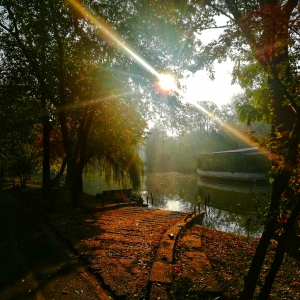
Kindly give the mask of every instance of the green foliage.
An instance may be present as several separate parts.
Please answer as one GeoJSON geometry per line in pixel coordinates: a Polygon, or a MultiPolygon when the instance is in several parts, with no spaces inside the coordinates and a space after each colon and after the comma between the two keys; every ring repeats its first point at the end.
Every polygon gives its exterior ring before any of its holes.
{"type": "MultiPolygon", "coordinates": [[[[97,161],[97,167],[101,169],[106,179],[122,181],[129,176],[134,185],[138,185],[140,176],[136,175],[143,169],[140,160],[136,154],[138,145],[143,139],[143,134],[146,124],[137,111],[145,117],[150,113],[157,115],[158,110],[172,117],[170,123],[173,127],[181,115],[179,102],[172,99],[172,104],[161,101],[161,97],[155,90],[156,78],[144,71],[142,66],[132,61],[132,57],[128,57],[121,47],[111,40],[101,31],[100,26],[70,3],[63,1],[49,1],[38,2],[34,1],[25,6],[19,0],[9,4],[5,1],[0,2],[1,10],[0,27],[2,58],[5,66],[3,74],[8,78],[12,70],[31,93],[31,103],[41,109],[35,117],[42,119],[49,118],[55,128],[60,128],[69,171],[78,177],[78,182],[72,186],[78,185],[83,167],[88,163],[97,161]],[[131,106],[128,115],[112,113],[112,109],[106,112],[108,105],[120,112],[112,102],[119,101],[121,107],[131,106]],[[132,123],[127,122],[132,118],[132,123]]],[[[118,33],[114,34],[128,43],[155,68],[160,71],[171,70],[179,75],[185,68],[196,69],[201,60],[192,46],[197,42],[195,36],[188,34],[186,29],[181,27],[189,16],[188,11],[172,9],[173,4],[162,3],[158,6],[147,1],[138,2],[126,1],[101,2],[90,0],[82,3],[97,20],[108,24],[118,33]],[[176,15],[176,19],[168,19],[170,11],[176,15]],[[191,58],[186,61],[185,56],[191,58]]]]}
{"type": "MultiPolygon", "coordinates": [[[[105,169],[109,175],[108,167],[115,171],[114,180],[130,176],[136,185],[140,184],[137,173],[142,169],[135,154],[136,146],[142,139],[145,123],[136,112],[130,111],[129,107],[134,110],[131,96],[125,96],[129,88],[123,87],[128,77],[123,78],[113,69],[117,61],[123,54],[115,51],[110,42],[102,39],[98,34],[97,28],[91,24],[86,15],[83,16],[70,5],[64,1],[45,1],[41,3],[31,3],[24,7],[18,0],[9,6],[6,2],[0,3],[1,7],[0,34],[4,42],[2,46],[4,66],[3,73],[8,75],[13,70],[18,78],[22,78],[24,86],[33,94],[30,103],[42,108],[34,121],[47,115],[51,120],[54,126],[61,129],[61,136],[67,158],[68,169],[79,181],[83,167],[95,157],[105,165],[99,167],[105,169]],[[8,61],[15,62],[12,69],[8,61]],[[122,112],[118,107],[124,108],[122,112]]],[[[97,15],[105,11],[109,13],[108,20],[120,24],[122,13],[115,19],[113,15],[120,10],[110,10],[115,4],[110,5],[108,10],[102,10],[107,3],[97,3],[93,1],[86,1],[97,15]]],[[[123,15],[125,25],[127,16],[123,15]]],[[[34,114],[28,114],[32,119],[34,114]]],[[[73,187],[79,184],[73,182],[73,187]]],[[[8,127],[6,132],[12,131],[8,127]]],[[[59,154],[56,150],[56,159],[59,154]]]]}
{"type": "Polygon", "coordinates": [[[10,160],[7,166],[7,174],[12,178],[18,177],[20,180],[22,188],[26,186],[26,182],[31,178],[32,173],[36,170],[38,163],[37,155],[38,150],[32,145],[28,144],[18,144],[16,149],[14,151],[14,155],[12,155],[10,160]]]}
{"type": "Polygon", "coordinates": [[[138,112],[134,110],[133,106],[121,101],[117,99],[110,99],[99,103],[98,111],[95,117],[93,125],[91,129],[89,140],[89,151],[94,154],[86,167],[90,170],[94,168],[105,178],[107,185],[114,181],[124,186],[130,182],[135,188],[140,186],[140,180],[143,173],[143,164],[138,154],[139,147],[144,138],[144,131],[146,124],[144,120],[138,112]]]}
{"type": "Polygon", "coordinates": [[[19,178],[23,187],[25,186],[33,171],[38,169],[40,167],[39,152],[35,145],[36,142],[39,135],[38,126],[38,119],[35,118],[35,114],[36,110],[29,96],[25,96],[29,94],[29,92],[25,87],[21,85],[19,79],[13,72],[12,75],[8,82],[5,76],[0,82],[0,125],[1,129],[0,134],[0,165],[3,166],[5,177],[19,178]]]}

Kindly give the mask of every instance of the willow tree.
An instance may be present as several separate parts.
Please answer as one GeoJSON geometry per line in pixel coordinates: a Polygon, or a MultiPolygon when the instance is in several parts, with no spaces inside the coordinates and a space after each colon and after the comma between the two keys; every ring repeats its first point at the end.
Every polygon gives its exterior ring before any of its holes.
{"type": "MultiPolygon", "coordinates": [[[[41,3],[30,1],[24,6],[22,1],[0,1],[1,10],[0,33],[4,42],[1,46],[3,57],[7,61],[11,60],[11,64],[22,62],[17,69],[24,85],[31,86],[31,93],[34,94],[40,109],[40,115],[47,117],[48,123],[57,121],[60,128],[68,167],[67,171],[68,183],[73,203],[77,205],[82,193],[82,171],[85,165],[91,158],[92,153],[89,149],[88,142],[89,134],[94,121],[98,117],[102,117],[103,106],[110,105],[108,99],[116,99],[116,86],[122,86],[111,72],[107,71],[109,64],[113,59],[113,48],[110,52],[108,43],[101,43],[97,35],[93,34],[93,28],[83,16],[64,1],[45,1],[41,3]]],[[[122,125],[116,122],[111,124],[106,130],[113,131],[117,128],[122,132],[122,125]]],[[[140,122],[131,127],[138,126],[141,133],[138,138],[142,140],[142,134],[144,123],[140,122]]],[[[44,147],[49,141],[49,129],[46,137],[44,134],[44,147]]],[[[118,163],[121,158],[117,157],[114,163],[118,163]]],[[[45,121],[43,125],[45,132],[45,121]]]]}
{"type": "MultiPolygon", "coordinates": [[[[96,1],[83,1],[84,8],[74,5],[75,1],[27,1],[25,6],[22,1],[12,1],[0,0],[0,35],[4,42],[1,46],[1,51],[14,62],[20,62],[21,77],[28,79],[23,84],[32,84],[32,90],[38,103],[43,121],[44,135],[44,168],[49,165],[49,131],[51,122],[58,122],[66,155],[68,184],[74,204],[78,204],[82,191],[82,171],[85,165],[95,157],[101,162],[106,159],[106,166],[112,167],[115,172],[131,174],[136,180],[137,167],[129,167],[133,149],[144,137],[143,130],[145,124],[140,114],[146,115],[149,107],[155,112],[154,106],[160,106],[160,97],[156,94],[152,97],[157,78],[151,74],[142,66],[122,51],[122,47],[106,37],[103,23],[98,24],[95,20],[102,20],[116,30],[115,36],[121,41],[130,42],[135,49],[146,58],[152,67],[159,67],[159,71],[167,70],[168,66],[172,69],[180,65],[171,61],[175,56],[180,63],[180,56],[186,51],[192,54],[194,52],[182,38],[182,43],[174,43],[181,34],[174,23],[169,22],[170,32],[166,30],[165,19],[160,15],[168,13],[168,5],[159,11],[148,1],[137,2],[127,1],[102,2],[96,1]],[[103,113],[112,101],[120,101],[120,109],[130,107],[133,112],[122,117],[113,114],[115,120],[109,124],[107,116],[103,117],[103,113]],[[94,126],[96,124],[103,126],[106,139],[94,137],[102,130],[94,126]],[[117,142],[124,140],[128,130],[131,142],[122,144],[117,142]],[[160,35],[155,36],[157,29],[164,27],[160,35]],[[91,140],[98,144],[98,149],[90,144],[91,140]],[[108,142],[113,135],[115,141],[108,142]],[[88,11],[94,17],[90,19],[88,11]]],[[[166,104],[164,111],[170,115],[175,112],[166,104]]],[[[133,161],[139,165],[138,158],[133,161]]],[[[181,111],[177,110],[179,116],[181,111]]]]}
{"type": "MultiPolygon", "coordinates": [[[[233,72],[233,80],[237,80],[246,91],[248,97],[251,101],[247,112],[252,113],[256,110],[256,114],[244,116],[247,120],[263,118],[272,124],[272,132],[268,141],[262,141],[266,148],[271,151],[272,167],[272,195],[266,224],[257,248],[247,276],[245,278],[245,285],[240,299],[252,299],[254,294],[257,281],[267,250],[271,238],[276,237],[276,231],[281,230],[275,259],[260,293],[260,299],[266,299],[270,292],[272,284],[283,258],[286,247],[286,243],[294,228],[300,207],[297,177],[298,172],[297,165],[300,138],[299,59],[299,49],[300,9],[298,0],[273,0],[257,1],[218,0],[212,1],[196,0],[192,1],[180,1],[174,6],[185,11],[185,28],[190,31],[199,34],[205,30],[214,30],[220,27],[224,29],[219,38],[202,47],[203,64],[210,70],[212,61],[217,60],[221,62],[229,57],[236,63],[233,72]],[[288,217],[284,227],[278,228],[278,222],[281,217],[280,212],[284,209],[288,217]]],[[[247,108],[243,107],[245,113],[247,108]]]]}

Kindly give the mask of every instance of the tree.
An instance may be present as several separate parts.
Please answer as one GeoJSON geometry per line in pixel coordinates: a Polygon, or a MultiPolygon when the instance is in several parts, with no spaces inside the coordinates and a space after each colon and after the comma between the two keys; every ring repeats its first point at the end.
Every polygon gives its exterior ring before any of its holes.
{"type": "MultiPolygon", "coordinates": [[[[99,104],[100,99],[115,98],[112,94],[115,78],[102,68],[104,63],[108,63],[105,58],[109,51],[103,52],[103,47],[97,38],[92,33],[93,29],[84,18],[80,18],[79,13],[75,12],[71,6],[61,1],[49,1],[41,3],[29,2],[25,8],[20,2],[1,1],[1,33],[4,43],[2,49],[4,54],[3,58],[6,62],[16,62],[13,66],[20,65],[17,69],[19,76],[24,80],[24,84],[31,87],[31,92],[35,97],[41,110],[40,116],[43,121],[43,127],[44,169],[49,169],[50,157],[49,151],[50,127],[50,118],[58,122],[61,130],[68,168],[68,181],[74,205],[77,205],[82,193],[82,184],[81,175],[84,166],[90,159],[87,147],[87,139],[99,104]]],[[[7,63],[7,69],[12,67],[7,63]]],[[[44,185],[50,184],[46,181],[44,185]]]]}
{"type": "Polygon", "coordinates": [[[4,168],[6,176],[13,178],[18,177],[20,180],[22,187],[25,187],[26,183],[30,178],[33,171],[37,169],[40,164],[38,157],[38,150],[35,145],[39,133],[37,129],[38,126],[36,118],[27,116],[34,115],[35,109],[29,99],[31,97],[24,97],[23,95],[25,91],[24,87],[18,82],[18,78],[12,76],[10,80],[2,78],[3,80],[0,85],[0,125],[1,129],[0,136],[0,147],[1,151],[0,156],[0,164],[4,168]]]}
{"type": "MultiPolygon", "coordinates": [[[[68,184],[74,204],[77,205],[82,193],[82,171],[85,165],[91,161],[93,152],[89,150],[90,135],[94,122],[98,117],[102,117],[101,110],[105,110],[104,99],[120,99],[120,101],[134,101],[136,105],[135,110],[146,113],[151,97],[149,91],[156,79],[145,74],[142,67],[132,63],[131,59],[124,55],[118,45],[114,45],[101,34],[101,25],[93,23],[84,9],[77,9],[65,1],[44,1],[40,3],[30,0],[25,7],[21,1],[4,1],[0,2],[1,12],[0,21],[1,37],[4,42],[1,47],[7,62],[13,61],[15,66],[22,66],[18,69],[20,77],[30,86],[42,113],[39,117],[43,120],[44,175],[48,178],[50,157],[50,120],[55,120],[59,125],[66,155],[68,184]],[[135,89],[135,96],[131,95],[133,85],[135,89]],[[143,96],[144,102],[140,101],[143,96]]],[[[174,23],[169,22],[172,26],[173,36],[169,35],[167,44],[165,34],[155,41],[148,38],[155,32],[160,25],[166,27],[160,13],[153,11],[153,7],[147,2],[131,3],[131,1],[116,1],[112,3],[92,1],[83,1],[97,19],[105,18],[107,22],[118,31],[119,36],[132,42],[135,47],[143,54],[150,58],[153,65],[158,66],[163,70],[171,60],[170,56],[166,56],[166,48],[173,50],[172,56],[180,57],[179,52],[185,48],[188,52],[193,52],[185,41],[175,47],[171,39],[179,34],[174,23]],[[147,12],[151,11],[151,18],[150,22],[139,16],[141,9],[144,17],[147,12]],[[153,56],[153,51],[159,44],[161,49],[160,55],[153,56]],[[143,31],[136,30],[139,26],[143,27],[143,31]]],[[[111,158],[107,149],[102,149],[111,165],[126,166],[125,162],[121,162],[124,153],[118,151],[119,157],[111,158]]],[[[140,142],[144,137],[140,127],[146,125],[141,118],[134,118],[138,123],[134,124],[132,135],[138,137],[140,142]],[[134,133],[135,129],[139,134],[134,133]]],[[[120,134],[121,123],[116,122],[111,128],[120,134]]],[[[169,6],[167,4],[161,12],[166,13],[169,6]]],[[[127,152],[127,159],[132,156],[129,150],[130,146],[127,152]]],[[[164,109],[172,114],[168,105],[164,109]]],[[[132,176],[136,173],[133,169],[129,172],[132,176]]]]}
{"type": "MultiPolygon", "coordinates": [[[[186,19],[185,27],[197,33],[210,28],[218,28],[215,17],[221,15],[226,18],[226,23],[223,27],[224,31],[217,40],[213,41],[203,48],[204,64],[209,68],[211,61],[215,59],[222,61],[229,56],[236,64],[233,72],[234,80],[238,80],[251,98],[252,107],[248,106],[248,118],[251,119],[252,108],[256,108],[261,115],[272,124],[272,133],[268,144],[273,164],[273,188],[267,222],[248,273],[241,299],[252,299],[262,264],[266,254],[270,239],[274,237],[284,200],[285,191],[288,191],[291,206],[289,211],[288,226],[281,228],[283,236],[288,236],[295,223],[295,217],[299,212],[299,199],[290,190],[289,186],[297,171],[295,167],[297,163],[300,125],[299,88],[299,4],[297,0],[242,1],[222,0],[218,1],[192,1],[185,3],[191,13],[186,19]]],[[[278,249],[280,253],[274,260],[274,266],[271,270],[260,293],[260,299],[266,299],[270,292],[273,280],[279,265],[278,261],[282,260],[285,246],[281,244],[284,238],[280,238],[278,249]]],[[[181,5],[186,1],[180,1],[181,5]]]]}
{"type": "MultiPolygon", "coordinates": [[[[218,122],[211,118],[205,113],[191,106],[185,106],[184,114],[189,115],[188,124],[181,124],[183,133],[175,135],[168,135],[169,132],[162,126],[157,124],[150,129],[150,133],[146,143],[146,165],[148,171],[167,171],[188,172],[195,173],[196,168],[195,155],[202,153],[206,153],[227,150],[231,150],[237,148],[241,145],[241,141],[232,134],[229,130],[222,128],[218,122]]],[[[229,123],[232,127],[242,129],[243,127],[245,132],[251,129],[238,120],[234,107],[234,102],[230,112],[227,104],[226,108],[218,109],[214,103],[206,102],[199,102],[200,105],[206,109],[214,112],[215,116],[222,120],[222,122],[229,123]]],[[[265,132],[257,131],[260,134],[265,132]]]]}
{"type": "Polygon", "coordinates": [[[18,143],[17,147],[14,151],[14,155],[11,156],[8,166],[8,173],[12,178],[19,177],[21,185],[21,187],[25,187],[27,182],[31,177],[33,171],[37,169],[38,162],[37,157],[37,150],[34,145],[26,144],[22,144],[18,143]]]}

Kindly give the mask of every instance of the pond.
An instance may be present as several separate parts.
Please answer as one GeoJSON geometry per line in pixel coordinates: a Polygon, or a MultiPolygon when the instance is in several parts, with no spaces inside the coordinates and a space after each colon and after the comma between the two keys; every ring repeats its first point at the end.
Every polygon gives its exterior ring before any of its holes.
{"type": "MultiPolygon", "coordinates": [[[[262,227],[257,222],[258,207],[265,207],[272,189],[269,185],[259,186],[253,185],[229,184],[201,181],[197,174],[183,174],[172,172],[167,173],[154,173],[146,174],[144,179],[143,194],[144,203],[147,203],[147,194],[149,207],[176,211],[191,212],[200,202],[200,208],[207,211],[203,221],[203,225],[223,231],[257,237],[261,235],[262,227]],[[209,200],[209,204],[205,206],[206,199],[209,200]],[[153,200],[150,195],[152,192],[153,200]]],[[[95,194],[105,189],[105,185],[98,179],[85,177],[84,180],[84,191],[91,194],[95,194]]],[[[115,186],[111,188],[119,188],[115,186]]]]}

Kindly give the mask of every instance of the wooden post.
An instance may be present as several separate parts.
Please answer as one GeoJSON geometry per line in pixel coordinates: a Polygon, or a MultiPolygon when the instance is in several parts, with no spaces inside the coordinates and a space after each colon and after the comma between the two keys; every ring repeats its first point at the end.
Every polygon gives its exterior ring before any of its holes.
{"type": "Polygon", "coordinates": [[[151,192],[151,196],[152,204],[153,206],[153,194],[151,192]]]}
{"type": "Polygon", "coordinates": [[[198,211],[200,215],[200,202],[198,202],[198,211]]]}

